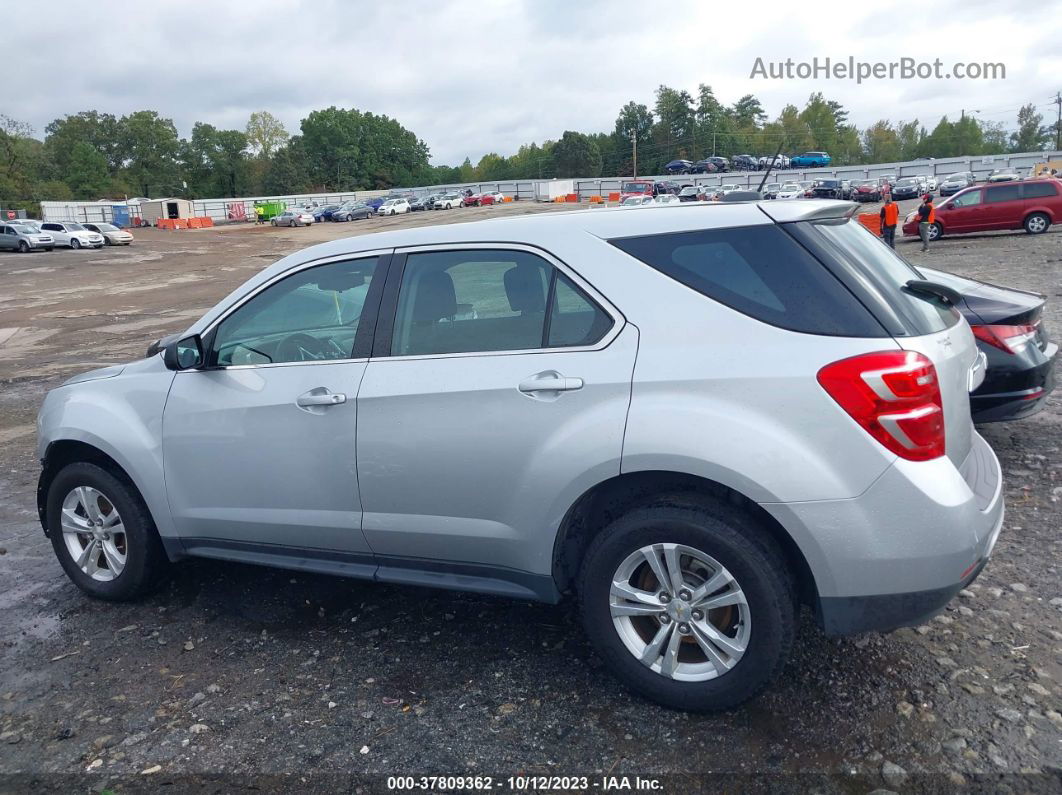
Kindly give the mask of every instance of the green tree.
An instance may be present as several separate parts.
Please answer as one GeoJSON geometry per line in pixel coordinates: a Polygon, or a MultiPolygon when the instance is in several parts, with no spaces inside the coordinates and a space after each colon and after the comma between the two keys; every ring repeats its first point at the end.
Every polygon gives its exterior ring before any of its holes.
{"type": "Polygon", "coordinates": [[[1011,135],[1011,152],[1027,152],[1038,151],[1044,148],[1049,139],[1049,131],[1043,124],[1043,116],[1036,112],[1034,105],[1030,103],[1021,107],[1018,114],[1018,130],[1011,135]]]}
{"type": "Polygon", "coordinates": [[[754,129],[762,125],[766,115],[759,100],[754,96],[750,94],[740,98],[731,108],[731,116],[740,129],[754,129]]]}
{"type": "Polygon", "coordinates": [[[63,176],[73,195],[81,199],[99,199],[107,192],[111,182],[106,157],[85,141],[78,141],[71,149],[63,176]]]}
{"type": "Polygon", "coordinates": [[[1008,135],[1004,122],[977,121],[982,137],[982,154],[1002,154],[1006,152],[1008,144],[1008,135]]]}
{"type": "Polygon", "coordinates": [[[253,154],[268,158],[288,141],[290,136],[281,121],[268,111],[264,110],[251,113],[244,134],[253,154]]]}
{"type": "Polygon", "coordinates": [[[553,160],[555,175],[559,177],[593,177],[600,176],[602,163],[599,148],[586,135],[572,131],[565,131],[560,139],[553,147],[553,160]]]}
{"type": "Polygon", "coordinates": [[[268,195],[296,194],[306,192],[311,185],[306,153],[303,147],[301,136],[292,136],[285,145],[277,150],[270,159],[262,178],[262,192],[268,195]]]}
{"type": "Polygon", "coordinates": [[[49,151],[49,155],[61,171],[68,167],[70,155],[78,141],[87,143],[104,156],[110,173],[114,174],[125,165],[127,155],[124,149],[121,124],[114,115],[88,110],[54,120],[45,127],[45,144],[49,151]]]}
{"type": "Polygon", "coordinates": [[[156,111],[144,110],[135,112],[122,118],[119,123],[121,144],[127,157],[126,172],[138,191],[144,196],[181,193],[181,188],[178,175],[178,157],[180,149],[180,142],[172,120],[160,117],[156,111]]]}
{"type": "Polygon", "coordinates": [[[926,136],[926,132],[917,119],[902,123],[898,126],[896,133],[900,148],[898,160],[911,160],[918,156],[921,143],[926,136]]]}
{"type": "Polygon", "coordinates": [[[497,181],[510,179],[511,169],[508,160],[495,153],[491,152],[482,157],[476,167],[477,178],[482,180],[491,181],[497,181]]]}
{"type": "Polygon", "coordinates": [[[662,166],[672,159],[692,155],[695,143],[695,124],[692,98],[688,92],[676,90],[661,84],[657,89],[654,115],[657,120],[653,128],[654,148],[639,156],[640,165],[639,170],[644,173],[660,173],[662,166]]]}
{"type": "Polygon", "coordinates": [[[874,163],[886,163],[900,161],[901,147],[897,132],[888,120],[880,120],[863,131],[863,145],[867,162],[874,163]]]}

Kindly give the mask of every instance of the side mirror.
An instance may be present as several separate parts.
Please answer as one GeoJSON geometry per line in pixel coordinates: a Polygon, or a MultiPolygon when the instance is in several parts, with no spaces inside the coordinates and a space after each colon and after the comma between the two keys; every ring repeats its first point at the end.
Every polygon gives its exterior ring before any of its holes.
{"type": "Polygon", "coordinates": [[[197,334],[177,340],[166,345],[163,351],[163,358],[165,366],[169,369],[179,371],[198,368],[202,366],[205,360],[201,337],[197,334]]]}

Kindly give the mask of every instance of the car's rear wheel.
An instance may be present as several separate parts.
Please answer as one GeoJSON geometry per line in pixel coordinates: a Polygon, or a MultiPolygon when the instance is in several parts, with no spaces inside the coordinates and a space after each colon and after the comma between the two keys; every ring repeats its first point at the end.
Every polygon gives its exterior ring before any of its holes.
{"type": "Polygon", "coordinates": [[[928,232],[929,240],[933,241],[938,239],[943,236],[943,230],[942,226],[939,222],[935,222],[929,226],[928,232]]]}
{"type": "Polygon", "coordinates": [[[70,242],[71,248],[76,250],[81,248],[81,242],[76,238],[72,238],[70,242]]]}
{"type": "Polygon", "coordinates": [[[1045,232],[1050,225],[1050,219],[1045,213],[1032,213],[1024,220],[1024,228],[1030,234],[1039,234],[1045,232]]]}
{"type": "Polygon", "coordinates": [[[674,498],[650,503],[622,515],[593,540],[584,558],[578,587],[585,630],[608,667],[629,687],[655,702],[675,709],[710,711],[732,708],[758,694],[781,671],[791,647],[796,629],[796,605],[792,587],[779,551],[749,516],[726,504],[707,500],[674,498]]]}
{"type": "Polygon", "coordinates": [[[18,250],[21,253],[29,253],[30,249],[29,244],[24,240],[19,241],[18,250]]]}
{"type": "Polygon", "coordinates": [[[46,513],[50,539],[60,563],[70,578],[81,590],[94,597],[115,601],[132,599],[145,593],[161,580],[168,562],[150,514],[133,486],[95,464],[79,462],[65,466],[53,479],[48,492],[46,513]]]}

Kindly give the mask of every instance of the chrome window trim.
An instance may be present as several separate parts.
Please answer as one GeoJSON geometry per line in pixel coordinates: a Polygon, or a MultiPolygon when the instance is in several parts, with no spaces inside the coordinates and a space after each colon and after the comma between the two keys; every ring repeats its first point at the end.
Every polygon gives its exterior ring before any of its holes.
{"type": "Polygon", "coordinates": [[[476,357],[598,351],[607,348],[619,335],[627,323],[626,317],[591,284],[549,251],[531,244],[501,241],[493,242],[478,241],[466,243],[429,244],[412,246],[396,247],[394,251],[395,256],[458,250],[504,250],[523,251],[540,257],[567,277],[589,296],[612,319],[612,327],[596,344],[585,346],[538,347],[529,349],[485,351],[474,351],[450,353],[406,355],[392,355],[369,358],[371,362],[408,361],[476,357]]]}
{"type": "MultiPolygon", "coordinates": [[[[328,264],[388,255],[392,253],[392,248],[382,248],[323,257],[292,266],[238,299],[204,329],[199,334],[201,339],[205,339],[228,317],[242,306],[267,289],[286,278],[307,269],[328,264]]],[[[353,358],[237,365],[222,365],[178,371],[192,373],[210,372],[222,370],[236,370],[270,368],[299,365],[314,365],[368,362],[367,357],[353,358]]]]}

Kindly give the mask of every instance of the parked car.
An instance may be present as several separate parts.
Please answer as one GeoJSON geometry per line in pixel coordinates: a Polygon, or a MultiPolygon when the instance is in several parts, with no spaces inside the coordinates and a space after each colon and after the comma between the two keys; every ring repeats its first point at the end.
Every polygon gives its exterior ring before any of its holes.
{"type": "Polygon", "coordinates": [[[690,172],[691,174],[704,173],[714,173],[719,170],[717,163],[713,162],[713,158],[706,158],[695,162],[694,162],[690,172]]]}
{"type": "Polygon", "coordinates": [[[98,233],[103,237],[105,245],[129,245],[134,241],[134,236],[130,233],[111,223],[86,223],[82,225],[89,231],[98,233]]]}
{"type": "Polygon", "coordinates": [[[377,215],[386,215],[391,216],[406,213],[410,211],[410,201],[405,198],[393,198],[385,201],[377,210],[377,215]]]}
{"type": "Polygon", "coordinates": [[[68,578],[91,597],[133,600],[161,582],[170,560],[198,557],[555,602],[577,592],[584,633],[607,669],[634,690],[673,709],[728,709],[762,691],[784,668],[804,604],[828,634],[837,635],[923,624],[985,567],[1002,527],[1004,490],[998,460],[971,423],[968,391],[983,377],[983,360],[964,320],[922,277],[852,218],[847,203],[744,202],[710,208],[664,207],[640,213],[552,213],[509,220],[502,243],[493,220],[335,240],[289,255],[249,280],[185,331],[150,346],[147,358],[78,376],[46,395],[37,420],[40,521],[68,578]]]}
{"type": "Polygon", "coordinates": [[[681,186],[672,181],[665,180],[655,182],[653,186],[653,193],[657,196],[665,194],[670,194],[677,195],[681,189],[681,186]]]}
{"type": "Polygon", "coordinates": [[[753,171],[758,170],[759,166],[757,158],[751,155],[745,154],[740,154],[733,157],[731,161],[732,165],[735,170],[740,170],[753,171]]]}
{"type": "Polygon", "coordinates": [[[837,179],[822,179],[816,181],[812,189],[812,197],[817,198],[842,199],[844,191],[842,181],[837,179]]]}
{"type": "Polygon", "coordinates": [[[413,197],[409,202],[410,211],[422,211],[426,209],[425,198],[423,197],[413,197]]]}
{"type": "MultiPolygon", "coordinates": [[[[929,229],[930,240],[945,235],[987,231],[1024,229],[1031,234],[1040,234],[1062,218],[1062,181],[1055,179],[1040,179],[997,185],[976,186],[962,190],[935,208],[935,222],[929,229]]],[[[904,220],[903,233],[909,236],[918,236],[918,223],[916,214],[912,213],[904,220]]]]}
{"type": "Polygon", "coordinates": [[[73,222],[46,222],[41,224],[41,230],[53,238],[54,246],[66,246],[76,250],[83,247],[102,248],[105,240],[101,234],[86,229],[82,224],[73,222]]]}
{"type": "Polygon", "coordinates": [[[665,166],[665,171],[669,174],[686,174],[691,173],[693,165],[691,161],[683,159],[678,159],[669,162],[665,166]]]}
{"type": "Polygon", "coordinates": [[[721,184],[718,189],[717,195],[720,199],[729,193],[742,189],[738,185],[734,184],[721,184]]]}
{"type": "Polygon", "coordinates": [[[897,180],[891,187],[891,195],[894,200],[898,200],[919,197],[925,193],[925,187],[923,182],[917,177],[905,177],[897,180]]]}
{"type": "Polygon", "coordinates": [[[365,205],[371,209],[376,214],[385,201],[386,200],[382,197],[376,197],[365,200],[365,205]]]}
{"type": "Polygon", "coordinates": [[[812,195],[813,188],[817,181],[800,181],[799,184],[804,190],[804,197],[809,199],[812,195]]]}
{"type": "Polygon", "coordinates": [[[462,206],[466,207],[479,205],[480,193],[467,193],[462,200],[462,206]]]}
{"type": "Polygon", "coordinates": [[[448,193],[440,196],[433,202],[433,209],[440,210],[448,210],[463,206],[463,201],[464,197],[456,193],[448,193]]]}
{"type": "Polygon", "coordinates": [[[935,192],[938,188],[938,180],[936,176],[932,175],[920,175],[925,185],[926,192],[935,192]]]}
{"type": "Polygon", "coordinates": [[[776,195],[776,199],[795,199],[804,197],[805,188],[798,183],[794,182],[787,182],[782,184],[776,195]]]}
{"type": "Polygon", "coordinates": [[[819,151],[815,152],[807,152],[793,157],[789,160],[792,168],[817,168],[829,166],[832,161],[831,157],[826,152],[819,151]]]}
{"type": "Polygon", "coordinates": [[[725,172],[730,170],[730,162],[727,158],[719,156],[711,156],[706,158],[702,162],[710,163],[715,166],[715,172],[725,172]]]}
{"type": "Polygon", "coordinates": [[[360,201],[344,203],[331,213],[331,220],[335,222],[347,222],[355,220],[367,218],[374,215],[374,211],[364,202],[360,201]]]}
{"type": "Polygon", "coordinates": [[[677,204],[682,202],[678,195],[669,193],[661,193],[656,196],[654,200],[655,204],[677,204]]]}
{"type": "Polygon", "coordinates": [[[654,204],[656,198],[649,194],[629,195],[619,203],[621,208],[629,208],[645,206],[654,204]]]}
{"type": "Polygon", "coordinates": [[[976,177],[973,172],[965,171],[951,174],[945,177],[939,184],[939,192],[941,197],[952,195],[972,185],[976,184],[976,177]]]}
{"type": "Polygon", "coordinates": [[[273,217],[269,222],[274,226],[286,226],[290,227],[305,226],[311,226],[315,221],[314,216],[309,212],[303,209],[288,209],[278,215],[273,217]]]}
{"type": "Polygon", "coordinates": [[[882,197],[881,187],[876,180],[862,180],[855,184],[852,190],[850,198],[855,201],[860,202],[864,202],[868,201],[875,202],[881,201],[882,197]]]}
{"type": "Polygon", "coordinates": [[[971,327],[979,348],[986,356],[986,374],[983,382],[970,396],[972,420],[979,423],[1013,420],[1029,416],[1041,410],[1055,386],[1054,362],[1059,346],[1051,341],[1042,317],[1047,296],[1026,291],[1003,287],[923,267],[918,267],[924,278],[951,287],[963,297],[958,307],[971,327]]]}
{"type": "Polygon", "coordinates": [[[0,222],[0,249],[16,251],[23,253],[27,253],[33,250],[38,249],[49,251],[53,250],[54,240],[49,234],[38,230],[34,227],[12,221],[0,222]]]}
{"type": "Polygon", "coordinates": [[[1015,181],[1020,179],[1020,175],[1015,168],[1007,167],[994,169],[987,178],[988,183],[1015,181]]]}
{"type": "Polygon", "coordinates": [[[763,198],[769,200],[776,199],[782,186],[780,182],[773,182],[765,184],[763,191],[763,198]]]}
{"type": "Polygon", "coordinates": [[[480,199],[479,202],[480,206],[484,206],[500,204],[504,203],[505,198],[504,194],[499,191],[494,192],[488,192],[480,195],[480,199]]]}
{"type": "Polygon", "coordinates": [[[681,189],[678,195],[678,199],[683,202],[690,202],[703,200],[703,192],[701,188],[697,186],[686,186],[681,189]]]}
{"type": "Polygon", "coordinates": [[[338,209],[341,205],[337,204],[329,204],[311,208],[293,208],[308,213],[312,215],[314,222],[320,223],[320,222],[333,220],[332,216],[334,211],[338,209]]]}
{"type": "Polygon", "coordinates": [[[785,170],[790,167],[789,157],[780,154],[776,157],[773,155],[768,155],[758,158],[759,170],[766,170],[769,166],[774,171],[785,170]]]}

